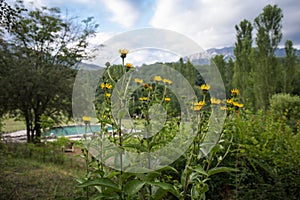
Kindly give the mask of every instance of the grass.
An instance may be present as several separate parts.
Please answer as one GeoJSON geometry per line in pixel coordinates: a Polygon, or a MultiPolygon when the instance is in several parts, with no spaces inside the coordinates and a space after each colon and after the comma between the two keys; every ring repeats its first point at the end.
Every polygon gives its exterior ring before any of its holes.
{"type": "MultiPolygon", "coordinates": [[[[76,188],[77,183],[75,179],[84,176],[84,167],[81,168],[77,167],[70,167],[70,159],[67,159],[63,164],[56,164],[49,162],[43,162],[39,159],[24,157],[10,153],[11,149],[0,142],[0,199],[11,199],[15,200],[30,199],[74,199],[80,196],[83,196],[82,189],[76,188]]],[[[77,161],[74,157],[73,162],[77,161]]],[[[72,162],[71,166],[75,164],[72,162]]]]}
{"type": "Polygon", "coordinates": [[[25,122],[23,121],[16,121],[15,119],[11,118],[6,118],[8,119],[4,119],[3,122],[4,123],[3,132],[14,132],[19,130],[23,130],[26,129],[25,122]]]}

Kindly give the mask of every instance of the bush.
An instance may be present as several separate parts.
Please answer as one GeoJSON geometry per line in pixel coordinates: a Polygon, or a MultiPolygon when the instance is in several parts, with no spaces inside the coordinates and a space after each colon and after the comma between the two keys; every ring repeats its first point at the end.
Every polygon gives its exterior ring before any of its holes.
{"type": "Polygon", "coordinates": [[[293,130],[295,133],[297,128],[297,123],[299,123],[300,119],[300,97],[298,96],[292,96],[289,94],[276,94],[274,95],[273,95],[270,101],[270,108],[271,112],[277,120],[282,120],[288,124],[293,130]]]}
{"type": "Polygon", "coordinates": [[[300,161],[300,134],[294,134],[292,130],[282,121],[275,120],[273,116],[258,113],[254,114],[248,113],[247,116],[230,119],[225,128],[227,145],[232,145],[229,155],[222,162],[223,165],[237,168],[240,172],[228,174],[222,174],[218,176],[212,177],[210,190],[208,192],[209,199],[300,199],[300,169],[299,165],[300,161]],[[229,140],[233,138],[231,143],[229,140]]]}

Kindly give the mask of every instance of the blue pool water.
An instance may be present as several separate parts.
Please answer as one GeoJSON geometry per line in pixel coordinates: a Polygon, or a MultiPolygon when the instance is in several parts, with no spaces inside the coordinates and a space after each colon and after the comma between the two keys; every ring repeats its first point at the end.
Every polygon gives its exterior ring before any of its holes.
{"type": "Polygon", "coordinates": [[[72,125],[72,126],[54,127],[49,130],[50,131],[45,132],[45,135],[49,135],[48,136],[52,133],[56,135],[57,136],[62,136],[75,135],[87,133],[100,132],[100,125],[90,125],[86,127],[85,125],[72,125]]]}

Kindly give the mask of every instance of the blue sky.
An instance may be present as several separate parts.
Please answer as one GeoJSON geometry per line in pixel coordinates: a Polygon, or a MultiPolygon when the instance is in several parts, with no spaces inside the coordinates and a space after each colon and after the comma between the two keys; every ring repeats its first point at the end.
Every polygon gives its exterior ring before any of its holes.
{"type": "Polygon", "coordinates": [[[284,16],[283,23],[283,32],[284,36],[281,45],[284,44],[285,39],[291,39],[294,43],[295,47],[300,48],[300,0],[228,0],[224,1],[216,0],[37,0],[33,2],[37,5],[45,5],[49,7],[60,7],[63,11],[67,10],[70,16],[86,17],[93,16],[100,27],[97,37],[94,41],[99,42],[107,40],[116,34],[131,30],[148,27],[168,29],[186,35],[196,42],[205,49],[212,48],[218,48],[228,46],[233,46],[235,41],[235,31],[234,26],[244,19],[253,20],[262,10],[267,4],[277,4],[283,11],[284,16]]]}

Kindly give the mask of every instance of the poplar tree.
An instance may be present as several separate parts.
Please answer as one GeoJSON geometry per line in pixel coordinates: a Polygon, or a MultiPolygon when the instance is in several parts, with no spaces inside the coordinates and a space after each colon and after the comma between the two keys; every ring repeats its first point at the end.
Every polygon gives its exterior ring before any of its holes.
{"type": "Polygon", "coordinates": [[[275,56],[275,52],[282,37],[282,20],[283,16],[282,11],[277,5],[267,5],[259,16],[254,19],[254,25],[257,31],[256,40],[257,47],[255,55],[254,72],[254,91],[256,98],[258,108],[262,108],[266,110],[269,104],[269,100],[276,91],[278,87],[278,81],[280,74],[277,60],[275,56]]]}
{"type": "Polygon", "coordinates": [[[293,46],[293,42],[291,40],[287,40],[285,43],[285,53],[286,55],[284,59],[283,66],[283,91],[281,92],[286,93],[292,93],[294,88],[293,87],[293,82],[295,81],[296,77],[296,71],[297,59],[296,50],[293,46]]]}
{"type": "Polygon", "coordinates": [[[247,101],[245,100],[250,100],[252,95],[252,89],[251,73],[252,69],[250,56],[252,51],[252,32],[253,28],[251,23],[247,20],[244,20],[240,22],[240,24],[235,26],[236,34],[236,38],[237,40],[235,44],[234,51],[234,52],[236,59],[234,66],[234,72],[232,84],[234,88],[238,88],[240,92],[240,97],[243,102],[247,101]]]}

